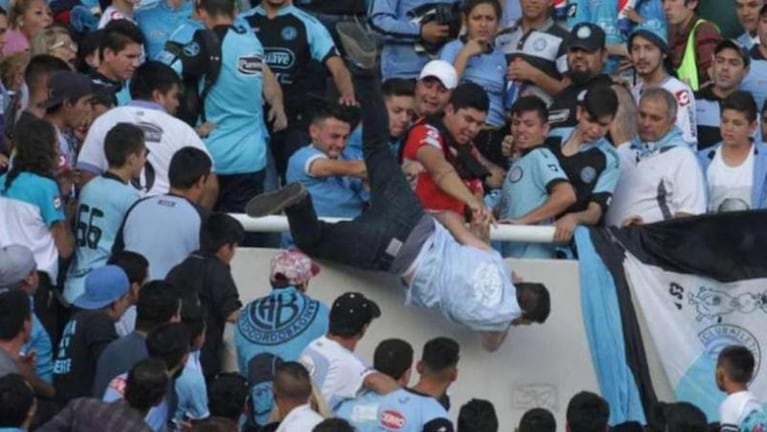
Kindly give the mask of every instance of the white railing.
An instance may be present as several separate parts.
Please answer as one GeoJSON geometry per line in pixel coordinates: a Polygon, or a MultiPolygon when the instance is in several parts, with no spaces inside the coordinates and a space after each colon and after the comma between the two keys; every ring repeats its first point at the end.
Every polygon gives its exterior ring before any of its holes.
{"type": "MultiPolygon", "coordinates": [[[[550,226],[501,225],[496,227],[491,228],[491,239],[496,240],[524,242],[545,243],[553,243],[554,227],[550,226]]],[[[252,218],[244,214],[230,214],[235,218],[241,222],[247,232],[286,232],[290,230],[286,216],[269,216],[258,218],[252,218]]],[[[337,222],[349,219],[337,218],[329,218],[323,217],[322,220],[329,222],[337,222]]]]}

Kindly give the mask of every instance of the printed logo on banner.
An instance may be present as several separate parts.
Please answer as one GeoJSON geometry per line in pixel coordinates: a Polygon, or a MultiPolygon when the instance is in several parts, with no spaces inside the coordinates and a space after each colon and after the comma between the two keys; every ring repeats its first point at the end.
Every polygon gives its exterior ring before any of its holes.
{"type": "Polygon", "coordinates": [[[767,292],[759,293],[748,292],[733,296],[725,291],[701,286],[696,293],[690,291],[688,299],[690,304],[695,306],[698,314],[696,320],[701,322],[703,319],[714,320],[720,324],[723,316],[737,312],[743,314],[749,314],[759,310],[767,314],[767,292]]]}
{"type": "Polygon", "coordinates": [[[716,324],[705,328],[703,331],[698,333],[698,338],[705,347],[706,352],[715,363],[720,353],[725,347],[732,345],[740,345],[749,349],[753,354],[755,359],[754,378],[758,375],[761,364],[761,348],[757,339],[753,333],[740,326],[729,324],[716,324]]]}

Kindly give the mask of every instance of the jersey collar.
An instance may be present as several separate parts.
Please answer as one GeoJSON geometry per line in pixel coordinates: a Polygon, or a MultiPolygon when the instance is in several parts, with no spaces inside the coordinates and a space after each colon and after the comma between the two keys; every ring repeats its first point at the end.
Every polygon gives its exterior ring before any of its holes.
{"type": "Polygon", "coordinates": [[[117,181],[122,184],[126,184],[126,183],[123,179],[109,171],[105,171],[102,175],[103,178],[117,181]]]}
{"type": "Polygon", "coordinates": [[[167,110],[161,105],[152,101],[140,100],[133,100],[128,103],[129,106],[132,106],[161,111],[167,113],[167,110]]]}

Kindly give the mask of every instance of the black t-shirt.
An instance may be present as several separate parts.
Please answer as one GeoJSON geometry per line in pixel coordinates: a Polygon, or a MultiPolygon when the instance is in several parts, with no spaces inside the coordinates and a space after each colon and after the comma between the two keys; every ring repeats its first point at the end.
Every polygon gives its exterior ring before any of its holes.
{"type": "Polygon", "coordinates": [[[56,399],[62,406],[72,399],[79,397],[90,397],[98,358],[109,343],[118,338],[112,318],[103,309],[95,311],[81,311],[76,313],[66,326],[55,357],[53,374],[56,399]]]}
{"type": "Polygon", "coordinates": [[[612,81],[609,76],[602,74],[596,76],[586,83],[579,85],[573,84],[567,87],[557,94],[549,110],[549,121],[552,129],[567,128],[574,128],[577,124],[576,112],[579,100],[591,86],[604,85],[608,86],[612,85],[612,81]]]}
{"type": "Polygon", "coordinates": [[[231,274],[230,266],[214,256],[199,251],[194,253],[171,270],[166,277],[166,281],[174,285],[184,299],[197,295],[201,304],[206,311],[206,338],[200,354],[200,359],[204,374],[208,376],[212,376],[221,371],[221,351],[223,343],[223,333],[227,317],[233,312],[240,309],[242,305],[237,288],[231,274]]]}

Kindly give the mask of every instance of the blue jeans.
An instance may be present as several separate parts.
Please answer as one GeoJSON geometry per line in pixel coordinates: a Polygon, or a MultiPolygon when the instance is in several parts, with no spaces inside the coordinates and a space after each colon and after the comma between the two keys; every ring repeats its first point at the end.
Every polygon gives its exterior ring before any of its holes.
{"type": "Polygon", "coordinates": [[[418,199],[412,190],[390,150],[387,115],[380,92],[379,83],[375,77],[355,78],[355,89],[362,106],[363,138],[363,150],[370,188],[370,206],[360,215],[349,222],[329,223],[319,221],[309,196],[302,202],[285,210],[291,229],[291,233],[297,246],[311,256],[332,261],[362,269],[388,271],[395,257],[400,244],[404,244],[409,234],[425,214],[418,199]]]}

